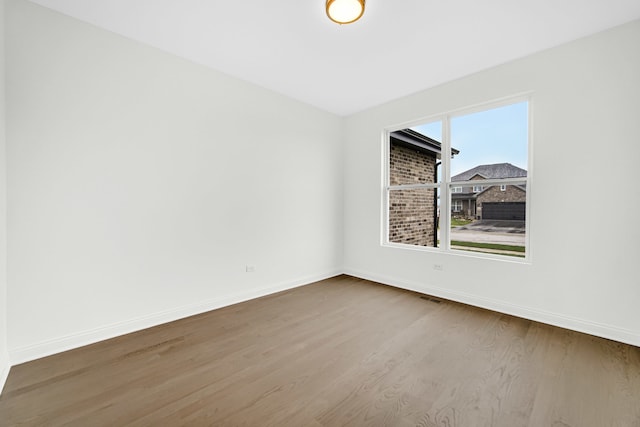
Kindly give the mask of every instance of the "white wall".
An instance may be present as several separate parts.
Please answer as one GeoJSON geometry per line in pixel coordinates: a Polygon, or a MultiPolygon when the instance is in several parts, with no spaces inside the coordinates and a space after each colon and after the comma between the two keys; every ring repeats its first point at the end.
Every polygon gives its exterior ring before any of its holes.
{"type": "Polygon", "coordinates": [[[5,15],[5,4],[4,0],[0,0],[0,392],[1,392],[9,372],[9,362],[7,346],[7,304],[6,293],[7,289],[6,262],[7,256],[6,247],[6,174],[5,103],[5,57],[4,50],[5,28],[4,13],[5,15]]]}
{"type": "Polygon", "coordinates": [[[276,94],[61,15],[22,0],[9,0],[7,10],[7,116],[9,276],[8,306],[9,348],[13,364],[107,337],[333,275],[342,271],[342,230],[343,212],[342,141],[343,119],[276,94]],[[255,273],[244,272],[246,264],[255,265],[255,273]]]}
{"type": "Polygon", "coordinates": [[[621,27],[476,74],[352,116],[346,122],[345,193],[345,269],[351,274],[425,292],[640,345],[640,289],[637,268],[640,257],[639,196],[637,185],[640,156],[640,20],[621,27]],[[381,131],[385,127],[527,91],[533,91],[533,132],[534,142],[531,220],[531,252],[533,257],[530,265],[481,259],[475,257],[382,247],[380,243],[381,225],[382,168],[381,131]],[[443,271],[434,271],[433,263],[443,264],[443,271]]]}

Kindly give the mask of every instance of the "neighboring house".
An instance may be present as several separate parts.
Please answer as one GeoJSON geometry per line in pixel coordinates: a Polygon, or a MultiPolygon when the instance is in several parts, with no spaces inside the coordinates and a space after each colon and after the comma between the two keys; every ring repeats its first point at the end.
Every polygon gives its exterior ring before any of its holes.
{"type": "Polygon", "coordinates": [[[500,163],[478,166],[452,177],[451,210],[453,216],[474,219],[517,220],[525,220],[526,196],[526,187],[522,185],[496,185],[486,186],[482,184],[482,180],[493,179],[518,178],[527,177],[527,171],[509,163],[500,163]]]}
{"type": "MultiPolygon", "coordinates": [[[[435,225],[437,221],[437,191],[429,189],[391,190],[389,197],[389,242],[428,246],[437,246],[437,235],[435,225]]],[[[395,131],[390,133],[389,185],[436,183],[437,178],[439,162],[441,155],[441,146],[440,142],[410,129],[395,131]]],[[[457,154],[458,150],[453,149],[453,155],[457,154]]]]}

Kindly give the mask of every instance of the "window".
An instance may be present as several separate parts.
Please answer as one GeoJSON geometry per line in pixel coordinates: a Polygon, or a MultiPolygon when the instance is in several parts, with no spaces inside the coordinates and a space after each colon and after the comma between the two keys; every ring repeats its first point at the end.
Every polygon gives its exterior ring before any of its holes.
{"type": "Polygon", "coordinates": [[[388,177],[391,190],[387,194],[388,242],[428,247],[438,247],[437,225],[439,214],[440,185],[441,125],[436,123],[428,129],[424,129],[420,132],[410,129],[402,129],[389,133],[388,146],[388,177]]]}
{"type": "Polygon", "coordinates": [[[530,186],[529,161],[529,100],[520,98],[481,108],[444,114],[414,126],[388,130],[385,138],[386,168],[384,235],[384,244],[430,248],[437,251],[473,253],[478,256],[498,257],[527,257],[528,190],[530,186]]]}

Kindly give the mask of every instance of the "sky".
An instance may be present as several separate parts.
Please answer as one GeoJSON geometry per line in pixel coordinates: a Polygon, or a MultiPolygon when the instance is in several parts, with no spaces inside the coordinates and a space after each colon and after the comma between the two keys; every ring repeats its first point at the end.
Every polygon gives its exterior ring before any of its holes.
{"type": "MultiPolygon", "coordinates": [[[[453,117],[451,121],[451,134],[452,148],[458,149],[460,153],[454,157],[451,163],[451,176],[456,175],[479,165],[507,162],[526,170],[527,166],[528,138],[528,102],[518,103],[466,115],[453,117]]],[[[417,126],[411,128],[438,141],[442,141],[442,123],[439,121],[417,126]]]]}

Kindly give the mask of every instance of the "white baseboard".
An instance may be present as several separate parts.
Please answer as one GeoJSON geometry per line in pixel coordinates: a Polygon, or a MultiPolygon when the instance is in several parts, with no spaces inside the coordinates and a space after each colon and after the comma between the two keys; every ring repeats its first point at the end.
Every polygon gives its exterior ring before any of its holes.
{"type": "Polygon", "coordinates": [[[515,305],[510,303],[446,289],[421,283],[404,281],[393,278],[351,269],[345,269],[345,274],[399,288],[418,292],[467,304],[518,317],[543,323],[616,341],[640,347],[640,334],[630,330],[580,319],[556,313],[515,305]]]}
{"type": "Polygon", "coordinates": [[[2,360],[2,364],[0,366],[0,395],[1,395],[7,380],[9,374],[10,368],[10,366],[8,358],[4,358],[4,360],[2,360]]]}
{"type": "Polygon", "coordinates": [[[336,270],[322,274],[306,277],[291,281],[254,289],[239,293],[222,297],[145,316],[66,336],[59,337],[32,345],[10,349],[9,356],[11,365],[15,365],[112,338],[173,321],[260,297],[305,285],[342,274],[341,271],[336,270]]]}

